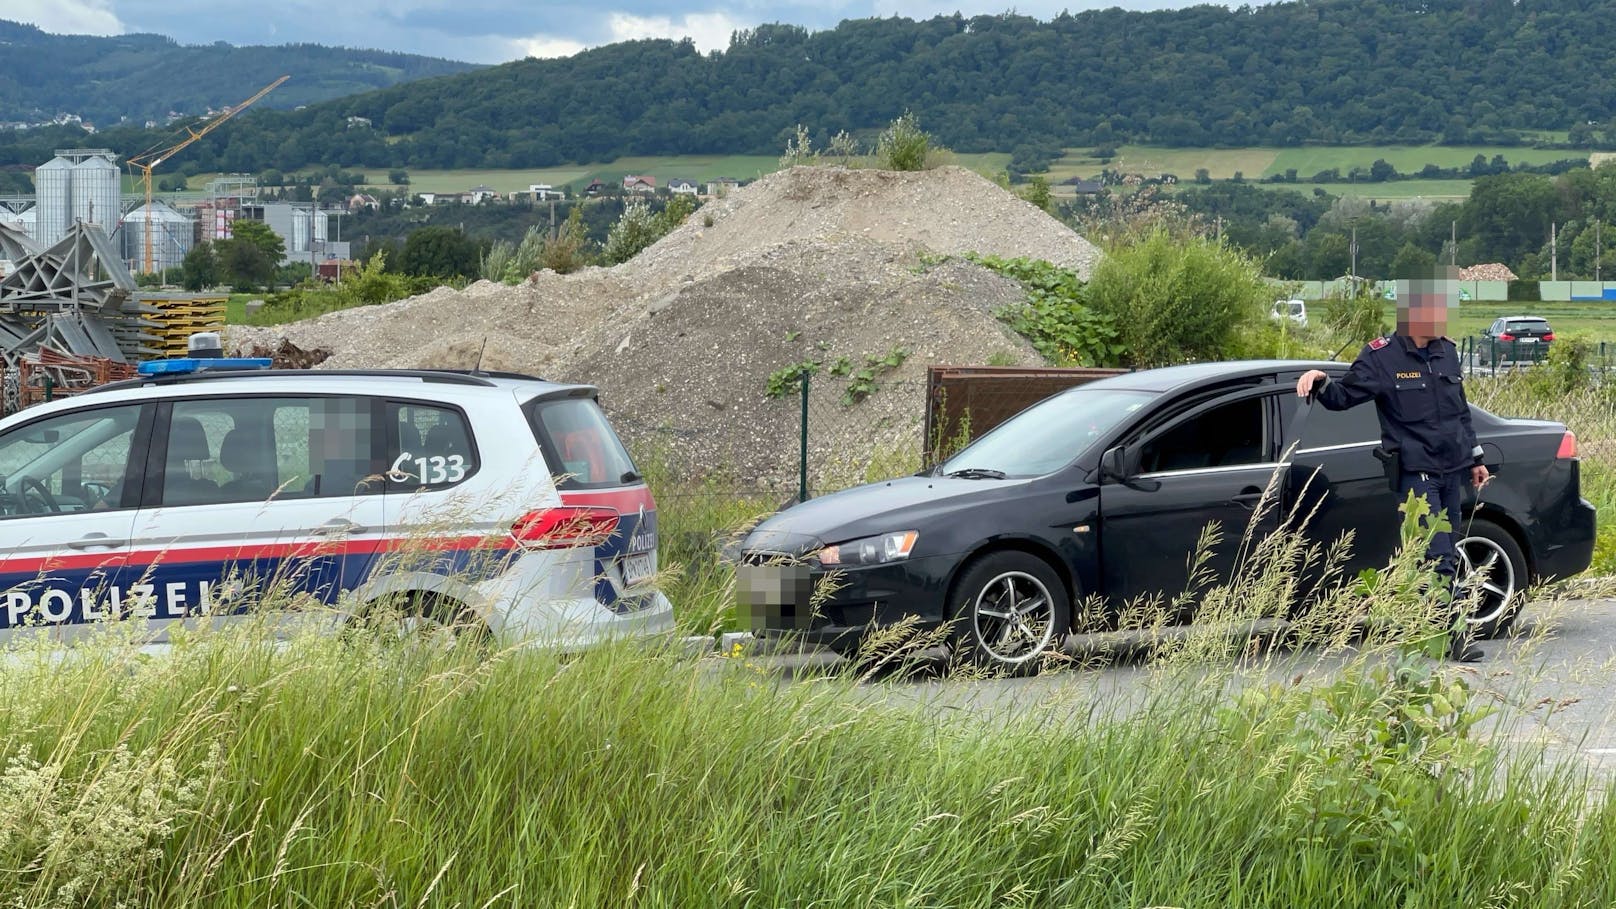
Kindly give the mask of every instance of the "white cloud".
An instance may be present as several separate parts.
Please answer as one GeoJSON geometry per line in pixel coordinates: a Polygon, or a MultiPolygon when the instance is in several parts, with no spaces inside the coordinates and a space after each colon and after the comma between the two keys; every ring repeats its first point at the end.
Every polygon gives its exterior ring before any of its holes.
{"type": "Polygon", "coordinates": [[[582,42],[570,39],[544,35],[537,35],[525,38],[515,39],[510,42],[514,49],[513,56],[542,58],[567,57],[583,51],[589,46],[582,42]]]}
{"type": "Polygon", "coordinates": [[[125,27],[110,7],[109,0],[7,0],[3,14],[4,18],[34,25],[47,32],[58,34],[78,34],[111,35],[124,33],[125,27]]]}
{"type": "Polygon", "coordinates": [[[643,16],[621,12],[612,12],[608,19],[611,42],[651,38],[678,40],[690,36],[699,51],[727,50],[732,32],[749,27],[746,23],[724,12],[702,12],[688,13],[676,18],[665,16],[643,16]]]}

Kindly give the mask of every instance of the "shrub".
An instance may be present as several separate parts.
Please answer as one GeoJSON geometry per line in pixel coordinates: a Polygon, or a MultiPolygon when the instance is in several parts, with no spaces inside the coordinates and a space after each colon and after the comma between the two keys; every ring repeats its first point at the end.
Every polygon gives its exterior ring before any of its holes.
{"type": "Polygon", "coordinates": [[[1507,300],[1514,301],[1536,302],[1540,300],[1540,285],[1538,281],[1530,280],[1514,280],[1507,283],[1507,300]]]}
{"type": "Polygon", "coordinates": [[[931,142],[930,136],[920,128],[917,118],[911,112],[907,112],[892,122],[880,136],[877,147],[877,157],[886,169],[899,171],[916,171],[926,169],[931,142]]]}
{"type": "Polygon", "coordinates": [[[1113,366],[1124,354],[1113,319],[1092,310],[1084,301],[1084,282],[1076,273],[1043,260],[972,255],[968,257],[976,263],[1020,282],[1027,295],[1024,303],[999,312],[998,317],[1023,336],[1049,361],[1059,366],[1113,366]]]}
{"type": "Polygon", "coordinates": [[[1325,302],[1324,310],[1326,325],[1336,337],[1338,343],[1349,348],[1355,348],[1385,334],[1389,328],[1385,320],[1385,300],[1366,285],[1356,296],[1345,294],[1333,296],[1325,302]]]}
{"type": "Polygon", "coordinates": [[[1138,236],[1109,244],[1084,292],[1087,307],[1114,323],[1122,346],[1122,365],[1144,367],[1225,358],[1239,335],[1266,320],[1265,307],[1271,292],[1256,261],[1233,247],[1159,225],[1138,236]]]}

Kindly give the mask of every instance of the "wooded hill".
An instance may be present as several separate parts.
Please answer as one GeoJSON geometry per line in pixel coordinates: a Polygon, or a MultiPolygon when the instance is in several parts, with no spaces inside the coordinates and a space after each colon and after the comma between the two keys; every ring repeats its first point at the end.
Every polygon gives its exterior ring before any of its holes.
{"type": "MultiPolygon", "coordinates": [[[[243,171],[323,165],[438,168],[510,168],[608,160],[628,154],[778,153],[795,124],[806,124],[823,140],[839,129],[869,135],[909,108],[941,142],[961,151],[1019,151],[1026,162],[1059,149],[1136,142],[1178,146],[1421,143],[1529,144],[1546,141],[1571,147],[1616,147],[1616,69],[1603,65],[1616,41],[1616,0],[1307,0],[1233,9],[1211,5],[1157,12],[1105,10],[1063,15],[1047,22],[1014,15],[850,20],[827,32],[774,24],[736,33],[728,51],[703,55],[689,42],[634,41],[597,48],[566,59],[529,60],[358,95],[297,111],[252,113],[191,151],[202,170],[243,171]],[[349,116],[368,117],[373,128],[351,129],[349,116]]],[[[0,162],[36,159],[11,136],[0,162]]],[[[152,136],[109,134],[102,140],[146,148],[152,136]]]]}
{"type": "Polygon", "coordinates": [[[104,128],[125,117],[139,125],[150,119],[163,123],[170,111],[192,115],[238,103],[283,74],[295,77],[260,103],[267,108],[292,108],[365,92],[424,77],[465,72],[476,68],[471,64],[414,55],[303,44],[236,47],[223,43],[187,47],[160,35],[134,34],[109,37],[49,34],[33,26],[0,19],[0,122],[33,122],[69,112],[104,128]]]}

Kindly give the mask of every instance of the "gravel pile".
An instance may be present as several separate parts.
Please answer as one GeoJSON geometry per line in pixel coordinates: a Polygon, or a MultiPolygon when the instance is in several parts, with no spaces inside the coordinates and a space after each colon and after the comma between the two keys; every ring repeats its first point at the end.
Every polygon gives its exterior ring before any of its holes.
{"type": "Polygon", "coordinates": [[[1512,281],[1518,278],[1506,265],[1498,263],[1476,265],[1459,269],[1459,280],[1466,281],[1512,281]]]}
{"type": "Polygon", "coordinates": [[[796,167],[770,176],[705,206],[677,230],[626,264],[563,276],[544,271],[518,287],[485,282],[271,328],[234,327],[228,341],[233,348],[274,347],[283,342],[330,352],[325,368],[472,368],[515,371],[598,385],[606,408],[629,442],[697,472],[728,472],[745,481],[784,480],[795,473],[799,403],[794,393],[771,399],[765,393],[771,372],[815,359],[823,365],[811,385],[811,464],[827,482],[874,454],[919,452],[925,367],[934,364],[1039,364],[1037,352],[998,323],[993,311],[1023,299],[1019,285],[972,264],[929,257],[969,252],[1048,259],[1086,274],[1099,254],[1093,246],[1050,216],[961,167],[914,173],[796,167]],[[897,368],[876,367],[878,389],[856,404],[843,403],[852,377],[828,375],[842,357],[855,370],[902,349],[906,356],[897,368]]]}

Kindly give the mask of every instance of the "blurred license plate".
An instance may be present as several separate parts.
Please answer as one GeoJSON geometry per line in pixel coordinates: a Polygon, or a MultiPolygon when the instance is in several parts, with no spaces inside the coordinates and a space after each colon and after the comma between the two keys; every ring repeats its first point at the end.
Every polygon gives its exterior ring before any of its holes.
{"type": "Polygon", "coordinates": [[[1516,339],[1519,343],[1530,344],[1538,343],[1539,339],[1534,337],[1524,337],[1516,339]]]}
{"type": "Polygon", "coordinates": [[[654,553],[627,554],[621,561],[620,565],[625,584],[632,586],[642,582],[654,573],[654,553]]]}

